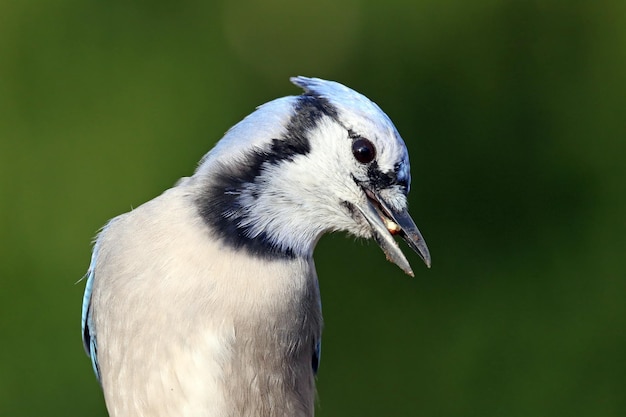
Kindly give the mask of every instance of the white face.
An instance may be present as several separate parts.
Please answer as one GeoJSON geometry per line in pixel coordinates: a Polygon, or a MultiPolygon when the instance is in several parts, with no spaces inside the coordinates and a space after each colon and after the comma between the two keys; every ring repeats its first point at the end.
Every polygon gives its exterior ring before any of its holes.
{"type": "MultiPolygon", "coordinates": [[[[303,133],[311,149],[305,154],[299,154],[279,164],[267,164],[261,179],[257,182],[266,192],[260,193],[252,187],[243,199],[245,207],[255,206],[254,215],[243,221],[254,236],[269,233],[274,241],[286,242],[287,246],[297,246],[305,242],[316,242],[321,234],[334,231],[346,231],[354,235],[365,238],[372,238],[372,226],[357,208],[369,206],[366,188],[379,196],[387,206],[397,211],[406,210],[407,203],[406,196],[410,181],[408,156],[404,143],[387,117],[374,104],[367,108],[375,114],[352,113],[334,106],[335,113],[321,115],[303,133]]],[[[388,223],[389,227],[393,228],[393,223],[388,223]]]]}
{"type": "Polygon", "coordinates": [[[305,89],[304,95],[276,100],[262,106],[232,129],[204,159],[196,174],[211,180],[202,195],[203,217],[227,241],[238,247],[246,246],[260,253],[268,253],[260,247],[269,247],[277,256],[310,255],[319,237],[326,232],[342,230],[364,238],[374,237],[396,264],[404,259],[390,234],[406,237],[405,228],[418,232],[407,212],[407,195],[410,185],[410,168],[406,146],[391,121],[378,106],[362,95],[337,83],[299,77],[292,81],[305,89]],[[399,225],[397,219],[402,219],[404,226],[399,225]]]}

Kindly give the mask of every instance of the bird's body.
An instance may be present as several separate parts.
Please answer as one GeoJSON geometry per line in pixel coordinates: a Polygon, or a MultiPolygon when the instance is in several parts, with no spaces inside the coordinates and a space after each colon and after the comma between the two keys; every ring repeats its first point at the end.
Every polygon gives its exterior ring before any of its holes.
{"type": "Polygon", "coordinates": [[[312,416],[315,396],[314,379],[318,364],[322,325],[321,304],[312,252],[322,233],[344,229],[358,236],[374,237],[392,261],[411,271],[385,225],[390,220],[429,263],[428,251],[407,222],[408,161],[403,143],[385,114],[366,98],[336,83],[300,77],[294,80],[307,91],[302,96],[279,99],[264,105],[233,128],[201,162],[193,177],[185,178],[158,197],[108,222],[95,243],[83,305],[83,339],[103,388],[110,416],[118,417],[201,416],[205,417],[248,416],[312,416]],[[363,163],[361,140],[373,132],[376,157],[363,163]]]}

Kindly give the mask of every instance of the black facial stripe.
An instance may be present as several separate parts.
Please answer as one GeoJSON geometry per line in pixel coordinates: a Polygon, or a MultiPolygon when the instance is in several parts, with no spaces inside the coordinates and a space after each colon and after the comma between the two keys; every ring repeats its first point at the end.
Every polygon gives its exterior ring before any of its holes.
{"type": "Polygon", "coordinates": [[[287,126],[285,136],[281,139],[273,139],[271,149],[264,161],[272,164],[276,164],[284,160],[292,160],[297,155],[307,155],[310,151],[310,144],[306,133],[315,129],[320,120],[324,116],[337,117],[337,111],[326,99],[320,98],[310,95],[302,95],[298,99],[295,109],[295,113],[287,126]]]}
{"type": "MultiPolygon", "coordinates": [[[[358,211],[354,205],[354,204],[351,203],[347,201],[342,201],[340,204],[347,209],[351,216],[352,217],[354,217],[356,212],[358,211]]],[[[358,184],[357,180],[353,177],[352,177],[354,181],[358,184]]]]}
{"type": "Polygon", "coordinates": [[[321,113],[334,119],[338,119],[338,111],[336,107],[326,98],[322,96],[307,93],[298,97],[299,101],[296,107],[296,112],[298,112],[305,107],[314,108],[321,113]]]}
{"type": "Polygon", "coordinates": [[[373,190],[381,190],[396,185],[400,186],[403,190],[405,194],[408,192],[408,182],[405,180],[400,181],[396,173],[399,166],[399,164],[396,165],[396,171],[383,173],[379,168],[376,160],[369,165],[367,172],[367,181],[362,181],[353,176],[351,177],[355,183],[360,186],[364,186],[364,185],[373,190]]]}
{"type": "Polygon", "coordinates": [[[293,160],[296,156],[308,154],[311,150],[308,133],[313,130],[324,116],[337,118],[337,110],[325,99],[308,94],[298,96],[292,117],[286,127],[285,136],[273,139],[267,150],[250,151],[237,166],[224,166],[212,179],[203,192],[196,200],[200,215],[212,231],[227,245],[236,249],[245,249],[254,256],[270,258],[294,258],[296,254],[289,248],[282,248],[270,239],[265,230],[255,237],[250,237],[251,227],[239,225],[249,214],[249,208],[243,205],[241,195],[252,196],[255,200],[263,191],[257,183],[257,179],[261,176],[267,165],[276,165],[293,160]]]}
{"type": "Polygon", "coordinates": [[[384,189],[394,185],[398,184],[397,176],[395,172],[382,172],[379,167],[377,161],[373,161],[368,167],[367,172],[368,181],[371,187],[375,189],[384,189]]]}
{"type": "Polygon", "coordinates": [[[362,136],[351,129],[348,129],[348,137],[353,140],[356,140],[362,138],[362,136]]]}

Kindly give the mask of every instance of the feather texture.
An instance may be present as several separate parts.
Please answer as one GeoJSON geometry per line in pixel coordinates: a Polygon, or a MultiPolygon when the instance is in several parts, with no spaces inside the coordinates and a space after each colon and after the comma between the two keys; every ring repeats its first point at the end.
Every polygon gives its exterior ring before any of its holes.
{"type": "Polygon", "coordinates": [[[337,83],[298,76],[291,81],[305,89],[303,96],[279,98],[262,106],[231,129],[201,161],[193,176],[182,180],[158,197],[110,221],[97,236],[89,269],[82,309],[83,342],[103,389],[108,411],[112,417],[225,416],[268,417],[277,416],[312,417],[315,395],[314,377],[319,365],[322,319],[319,288],[312,255],[316,243],[324,233],[341,230],[366,238],[374,237],[391,259],[408,265],[391,237],[381,235],[397,216],[410,229],[405,235],[430,263],[428,252],[405,209],[410,180],[408,156],[405,145],[388,117],[371,100],[337,83]],[[352,147],[355,140],[367,140],[376,150],[376,160],[364,163],[354,158],[352,147]]]}

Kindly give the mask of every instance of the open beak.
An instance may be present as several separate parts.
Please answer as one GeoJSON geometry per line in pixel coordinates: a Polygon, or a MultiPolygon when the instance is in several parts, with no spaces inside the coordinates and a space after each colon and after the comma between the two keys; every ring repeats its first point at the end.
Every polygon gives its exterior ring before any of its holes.
{"type": "Polygon", "coordinates": [[[356,206],[369,224],[374,238],[385,254],[388,260],[396,264],[406,273],[411,276],[415,276],[406,258],[402,252],[393,236],[398,235],[421,257],[427,267],[431,267],[431,260],[429,251],[425,242],[417,227],[406,209],[398,210],[391,209],[380,196],[376,194],[372,191],[364,188],[367,198],[367,204],[362,207],[359,205],[356,206]]]}

